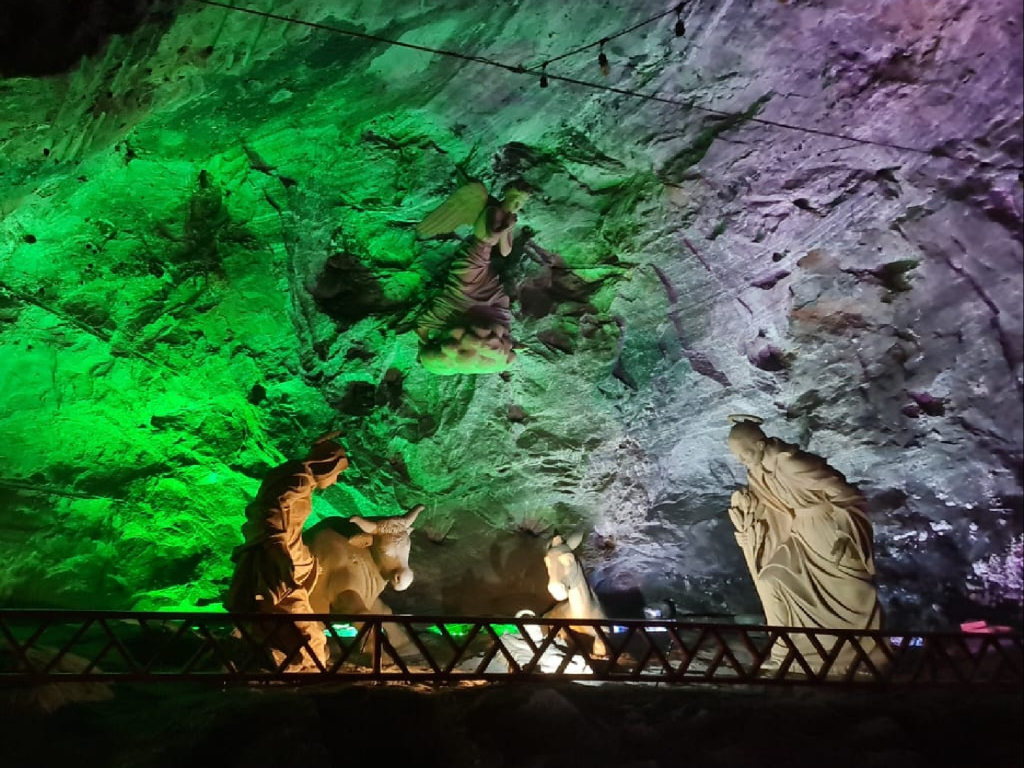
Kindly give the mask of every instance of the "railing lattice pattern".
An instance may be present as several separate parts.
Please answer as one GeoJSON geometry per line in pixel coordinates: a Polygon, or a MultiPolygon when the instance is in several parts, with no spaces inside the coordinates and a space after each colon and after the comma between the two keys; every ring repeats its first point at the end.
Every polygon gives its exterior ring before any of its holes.
{"type": "Polygon", "coordinates": [[[531,681],[559,679],[574,681],[728,685],[741,684],[1022,686],[1022,634],[921,633],[912,635],[875,632],[823,631],[679,620],[668,621],[437,617],[398,615],[349,616],[303,615],[248,616],[219,613],[119,612],[0,610],[0,683],[190,680],[226,683],[285,681],[300,683],[362,680],[449,683],[468,681],[531,681]],[[295,624],[326,634],[330,657],[313,672],[290,671],[308,643],[301,638],[289,657],[274,661],[266,646],[278,631],[302,638],[295,624]],[[592,654],[592,638],[569,628],[592,627],[608,649],[605,658],[592,654]],[[263,630],[259,638],[252,628],[257,621],[263,630]]]}

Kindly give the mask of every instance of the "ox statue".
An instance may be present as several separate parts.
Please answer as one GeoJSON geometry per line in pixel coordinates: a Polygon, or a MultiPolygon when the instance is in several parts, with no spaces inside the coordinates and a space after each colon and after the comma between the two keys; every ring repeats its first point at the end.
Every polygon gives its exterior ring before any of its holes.
{"type": "MultiPolygon", "coordinates": [[[[380,598],[389,583],[395,591],[403,591],[411,585],[414,575],[409,565],[412,524],[425,506],[416,505],[403,515],[370,519],[359,517],[349,518],[347,522],[338,518],[327,518],[304,533],[309,547],[319,565],[321,572],[310,594],[310,603],[314,613],[352,615],[393,613],[380,598]]],[[[412,640],[400,626],[388,624],[385,629],[391,643],[398,650],[411,648],[412,640]]]]}
{"type": "MultiPolygon", "coordinates": [[[[558,604],[544,615],[551,618],[570,618],[603,619],[607,618],[595,594],[588,583],[581,563],[574,551],[582,541],[582,534],[576,534],[564,539],[559,535],[553,537],[544,556],[548,577],[548,591],[558,604]]],[[[599,632],[592,626],[571,626],[572,631],[590,635],[594,638],[593,655],[601,657],[607,656],[605,644],[599,632]]]]}

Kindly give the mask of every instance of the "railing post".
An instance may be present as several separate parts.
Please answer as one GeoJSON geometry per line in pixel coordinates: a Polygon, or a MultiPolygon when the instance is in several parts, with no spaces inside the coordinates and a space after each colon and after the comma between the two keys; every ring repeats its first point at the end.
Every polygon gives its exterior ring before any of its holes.
{"type": "Polygon", "coordinates": [[[381,658],[383,651],[383,645],[381,633],[383,632],[383,622],[379,617],[374,619],[373,626],[372,672],[375,680],[380,681],[382,678],[382,665],[381,658]]]}

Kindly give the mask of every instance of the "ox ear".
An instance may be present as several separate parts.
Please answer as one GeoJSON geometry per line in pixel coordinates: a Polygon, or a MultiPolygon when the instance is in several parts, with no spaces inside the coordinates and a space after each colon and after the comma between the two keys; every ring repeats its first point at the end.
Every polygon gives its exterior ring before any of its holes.
{"type": "Polygon", "coordinates": [[[425,509],[425,505],[419,504],[413,507],[403,515],[402,519],[407,527],[411,527],[414,522],[420,513],[425,509]]]}
{"type": "Polygon", "coordinates": [[[378,523],[359,516],[354,516],[349,518],[349,521],[359,527],[364,533],[371,534],[376,534],[378,531],[378,523]]]}
{"type": "Polygon", "coordinates": [[[575,532],[567,537],[566,544],[571,551],[577,549],[582,542],[584,537],[583,532],[575,532]]]}

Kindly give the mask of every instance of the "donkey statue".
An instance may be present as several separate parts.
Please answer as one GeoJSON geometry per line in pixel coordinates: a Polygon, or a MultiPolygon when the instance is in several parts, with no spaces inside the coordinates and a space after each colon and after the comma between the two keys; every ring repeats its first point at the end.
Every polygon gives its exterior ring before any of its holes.
{"type": "MultiPolygon", "coordinates": [[[[581,533],[572,535],[566,539],[556,534],[549,543],[544,559],[548,575],[548,591],[559,604],[543,615],[553,618],[570,618],[603,619],[607,618],[595,594],[588,583],[581,563],[574,551],[580,544],[583,537],[581,533]]],[[[571,630],[594,637],[593,654],[599,657],[607,656],[605,644],[594,626],[571,626],[571,630]]]]}

